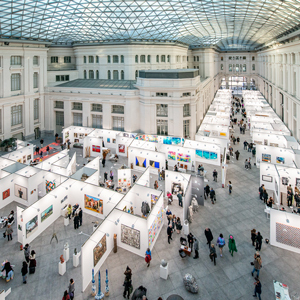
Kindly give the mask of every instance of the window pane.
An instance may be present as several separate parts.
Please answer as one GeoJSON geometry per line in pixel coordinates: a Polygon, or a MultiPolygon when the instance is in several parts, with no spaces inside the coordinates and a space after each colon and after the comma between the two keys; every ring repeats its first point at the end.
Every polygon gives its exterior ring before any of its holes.
{"type": "Polygon", "coordinates": [[[140,61],[141,63],[145,63],[145,55],[141,55],[140,57],[140,61]]]}
{"type": "Polygon", "coordinates": [[[112,113],[117,113],[124,114],[124,106],[118,105],[112,105],[112,113]]]}
{"type": "Polygon", "coordinates": [[[183,117],[191,116],[190,115],[190,105],[188,104],[184,104],[183,111],[183,117]]]}
{"type": "Polygon", "coordinates": [[[102,104],[92,104],[92,111],[102,112],[102,104]]]}
{"type": "Polygon", "coordinates": [[[73,110],[82,110],[82,103],[77,102],[73,102],[73,110]]]}
{"type": "Polygon", "coordinates": [[[94,63],[94,56],[89,56],[89,63],[94,63]]]}
{"type": "Polygon", "coordinates": [[[39,99],[35,99],[34,102],[34,120],[40,119],[39,118],[39,99]]]}
{"type": "Polygon", "coordinates": [[[73,113],[73,125],[76,126],[82,126],[82,114],[80,113],[73,113]]]}
{"type": "Polygon", "coordinates": [[[118,55],[114,55],[113,58],[113,63],[118,63],[119,62],[119,58],[118,55]]]}
{"type": "Polygon", "coordinates": [[[33,88],[38,88],[38,73],[35,72],[33,75],[33,88]]]}
{"type": "Polygon", "coordinates": [[[102,121],[102,115],[92,115],[92,127],[95,128],[101,128],[101,129],[103,128],[102,121]]]}
{"type": "Polygon", "coordinates": [[[20,74],[12,74],[11,77],[11,91],[17,91],[21,89],[20,86],[21,88],[20,81],[20,74]]]}
{"type": "MultiPolygon", "coordinates": [[[[64,102],[62,101],[55,101],[55,108],[63,109],[64,107],[64,102]]],[[[57,125],[59,125],[58,123],[57,125]]]]}
{"type": "Polygon", "coordinates": [[[166,120],[157,120],[157,134],[160,135],[168,135],[168,121],[166,120]]]}
{"type": "Polygon", "coordinates": [[[108,78],[110,81],[111,77],[111,73],[109,69],[108,71],[108,78]]]}
{"type": "Polygon", "coordinates": [[[71,63],[71,56],[65,56],[64,59],[64,63],[71,63]]]}
{"type": "Polygon", "coordinates": [[[189,137],[189,133],[190,121],[188,120],[184,120],[183,123],[183,134],[185,138],[189,137]]]}
{"type": "Polygon", "coordinates": [[[118,70],[114,70],[113,73],[113,80],[118,80],[119,78],[119,74],[118,70]]]}
{"type": "Polygon", "coordinates": [[[19,106],[15,106],[11,107],[11,125],[13,126],[17,125],[22,124],[22,105],[17,105],[19,106]]]}
{"type": "Polygon", "coordinates": [[[64,126],[64,112],[56,111],[56,125],[63,126],[64,126]]]}
{"type": "Polygon", "coordinates": [[[124,63],[124,57],[125,56],[121,55],[121,63],[124,63]]]}
{"type": "Polygon", "coordinates": [[[166,104],[157,104],[156,106],[157,110],[157,114],[155,115],[159,116],[162,116],[167,117],[168,115],[168,105],[166,104]]]}
{"type": "Polygon", "coordinates": [[[34,56],[33,59],[33,65],[38,65],[38,56],[34,56]]]}
{"type": "Polygon", "coordinates": [[[93,70],[89,70],[89,79],[94,79],[94,71],[93,70]]]}
{"type": "Polygon", "coordinates": [[[113,130],[125,131],[124,130],[124,117],[119,117],[113,116],[113,130]]]}
{"type": "Polygon", "coordinates": [[[108,54],[107,59],[107,63],[111,63],[111,58],[108,54]]]}

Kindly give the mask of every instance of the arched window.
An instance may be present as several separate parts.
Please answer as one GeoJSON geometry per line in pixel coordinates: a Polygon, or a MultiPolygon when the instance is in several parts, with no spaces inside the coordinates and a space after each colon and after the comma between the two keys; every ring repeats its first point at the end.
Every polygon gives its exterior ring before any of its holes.
{"type": "Polygon", "coordinates": [[[125,71],[121,70],[121,80],[124,80],[124,72],[125,71]]]}
{"type": "Polygon", "coordinates": [[[156,62],[159,62],[159,55],[157,55],[156,58],[156,62]]]}
{"type": "Polygon", "coordinates": [[[196,56],[194,56],[194,63],[196,60],[196,56]]]}
{"type": "Polygon", "coordinates": [[[165,62],[165,55],[161,55],[161,62],[165,62]]]}
{"type": "Polygon", "coordinates": [[[121,63],[124,63],[124,55],[121,55],[121,63]]]}
{"type": "Polygon", "coordinates": [[[111,56],[109,54],[107,57],[107,63],[111,63],[111,56]]]}
{"type": "Polygon", "coordinates": [[[84,79],[87,79],[87,74],[86,70],[84,70],[84,74],[83,75],[84,79]]]}
{"type": "Polygon", "coordinates": [[[147,62],[150,63],[151,63],[151,56],[149,54],[147,57],[147,62]]]}
{"type": "Polygon", "coordinates": [[[108,73],[107,77],[110,81],[111,77],[111,71],[109,69],[108,71],[107,75],[108,73]]]}
{"type": "Polygon", "coordinates": [[[119,74],[118,70],[114,70],[113,73],[113,80],[119,80],[119,74]]]}
{"type": "Polygon", "coordinates": [[[94,79],[94,71],[93,70],[89,70],[89,79],[94,79]]]}
{"type": "Polygon", "coordinates": [[[138,70],[136,70],[135,73],[135,78],[139,77],[138,76],[138,70]]]}
{"type": "Polygon", "coordinates": [[[199,63],[199,56],[197,56],[197,60],[199,63]]]}
{"type": "Polygon", "coordinates": [[[170,62],[170,55],[168,55],[167,58],[167,62],[170,62]]]}
{"type": "Polygon", "coordinates": [[[141,63],[145,63],[146,61],[145,62],[145,58],[146,60],[145,55],[141,55],[140,57],[140,61],[141,63]]]}
{"type": "Polygon", "coordinates": [[[96,79],[99,79],[99,70],[96,70],[96,79]]]}
{"type": "Polygon", "coordinates": [[[83,57],[83,62],[86,63],[86,56],[83,57]]]}
{"type": "Polygon", "coordinates": [[[135,55],[135,63],[138,63],[138,55],[135,55]]]}

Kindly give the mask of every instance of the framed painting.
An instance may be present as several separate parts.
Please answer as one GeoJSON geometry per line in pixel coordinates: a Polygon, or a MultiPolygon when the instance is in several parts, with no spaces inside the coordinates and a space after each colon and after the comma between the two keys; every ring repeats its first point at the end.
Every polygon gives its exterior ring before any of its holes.
{"type": "Polygon", "coordinates": [[[106,236],[106,234],[104,234],[104,235],[99,242],[94,248],[93,251],[94,263],[94,267],[96,266],[99,261],[100,261],[107,249],[106,236]]]}
{"type": "Polygon", "coordinates": [[[176,152],[172,151],[168,151],[168,159],[171,160],[176,160],[176,152]]]}
{"type": "Polygon", "coordinates": [[[15,196],[24,200],[27,200],[27,188],[21,186],[17,184],[15,184],[14,188],[15,196]]]}
{"type": "Polygon", "coordinates": [[[272,176],[262,175],[262,180],[266,182],[272,182],[273,180],[272,176]]]}
{"type": "Polygon", "coordinates": [[[149,164],[151,167],[159,169],[160,167],[160,163],[152,160],[151,161],[150,159],[149,164]]]}
{"type": "Polygon", "coordinates": [[[289,180],[288,177],[283,177],[281,178],[282,180],[282,185],[288,185],[289,184],[289,180]]]}
{"type": "Polygon", "coordinates": [[[138,249],[140,249],[140,231],[133,228],[127,226],[123,224],[121,224],[121,242],[128,245],[138,249]]]}
{"type": "Polygon", "coordinates": [[[41,213],[41,222],[45,221],[45,220],[53,214],[53,205],[50,206],[45,210],[41,213]]]}
{"type": "Polygon", "coordinates": [[[123,144],[119,144],[118,147],[119,153],[125,153],[125,145],[123,144]]]}
{"type": "Polygon", "coordinates": [[[100,146],[94,145],[92,145],[92,150],[93,152],[97,152],[100,153],[101,151],[101,150],[100,146]]]}
{"type": "Polygon", "coordinates": [[[136,166],[146,168],[146,158],[141,157],[137,156],[136,156],[135,160],[135,164],[136,166]]]}
{"type": "Polygon", "coordinates": [[[262,161],[267,162],[271,162],[271,155],[269,154],[264,154],[263,152],[262,157],[262,161]]]}
{"type": "Polygon", "coordinates": [[[103,214],[103,200],[86,194],[84,196],[84,207],[87,209],[100,214],[103,214]]]}
{"type": "Polygon", "coordinates": [[[284,164],[285,162],[285,158],[281,157],[276,157],[276,163],[280,164],[284,164]]]}
{"type": "Polygon", "coordinates": [[[38,217],[37,215],[33,218],[28,222],[27,221],[25,228],[26,226],[26,238],[27,238],[33,234],[33,233],[37,231],[38,227],[38,217]]]}
{"type": "Polygon", "coordinates": [[[4,200],[10,196],[10,189],[8,189],[4,191],[3,194],[3,200],[4,200]]]}

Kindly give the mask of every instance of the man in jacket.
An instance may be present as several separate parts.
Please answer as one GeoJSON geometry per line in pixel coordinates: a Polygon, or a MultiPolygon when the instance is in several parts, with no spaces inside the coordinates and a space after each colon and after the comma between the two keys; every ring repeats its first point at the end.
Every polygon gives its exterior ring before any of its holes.
{"type": "Polygon", "coordinates": [[[210,196],[212,204],[214,204],[214,201],[216,201],[215,196],[215,192],[212,187],[210,191],[210,196]]]}
{"type": "Polygon", "coordinates": [[[194,237],[192,233],[190,232],[187,237],[189,246],[190,249],[191,247],[191,251],[193,251],[193,247],[194,237]]]}
{"type": "Polygon", "coordinates": [[[169,224],[168,228],[167,228],[168,242],[170,245],[170,240],[172,240],[172,224],[169,224]]]}
{"type": "Polygon", "coordinates": [[[83,209],[79,208],[79,214],[78,212],[79,220],[79,226],[82,226],[82,210],[83,209]]]}
{"type": "Polygon", "coordinates": [[[260,297],[261,293],[261,284],[259,279],[257,278],[256,277],[256,282],[254,283],[255,287],[254,293],[253,297],[258,297],[259,300],[261,300],[261,295],[260,297]]]}
{"type": "Polygon", "coordinates": [[[199,258],[199,251],[198,253],[199,247],[199,243],[197,239],[195,237],[194,239],[194,244],[195,256],[192,258],[196,259],[199,258]]]}
{"type": "Polygon", "coordinates": [[[207,240],[207,245],[208,243],[210,249],[211,246],[211,241],[213,240],[213,236],[211,230],[208,228],[206,228],[204,232],[207,240]]]}
{"type": "Polygon", "coordinates": [[[182,200],[182,196],[181,192],[182,191],[178,192],[177,197],[179,202],[179,206],[183,207],[182,200]]]}
{"type": "Polygon", "coordinates": [[[26,262],[29,263],[30,249],[30,247],[28,243],[24,246],[24,254],[26,262]]]}
{"type": "Polygon", "coordinates": [[[217,173],[216,169],[214,169],[213,174],[213,179],[216,183],[217,181],[218,171],[217,173]]]}
{"type": "Polygon", "coordinates": [[[77,213],[74,218],[74,229],[78,229],[79,227],[79,218],[77,213]]]}

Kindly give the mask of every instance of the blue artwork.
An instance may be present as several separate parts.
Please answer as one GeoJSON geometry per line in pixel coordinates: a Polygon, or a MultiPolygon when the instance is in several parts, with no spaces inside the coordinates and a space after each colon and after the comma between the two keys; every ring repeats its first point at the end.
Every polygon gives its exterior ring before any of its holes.
{"type": "Polygon", "coordinates": [[[200,150],[196,149],[195,152],[196,156],[199,157],[211,160],[216,160],[218,156],[219,155],[215,152],[212,152],[200,150]]]}
{"type": "Polygon", "coordinates": [[[210,154],[209,158],[212,160],[218,159],[217,158],[217,153],[213,152],[210,152],[210,154]]]}
{"type": "Polygon", "coordinates": [[[178,145],[181,144],[181,138],[176,137],[172,137],[172,144],[178,145]]]}
{"type": "Polygon", "coordinates": [[[205,159],[209,159],[209,156],[210,152],[208,151],[203,151],[203,156],[205,159]]]}
{"type": "Polygon", "coordinates": [[[166,144],[171,145],[172,143],[172,138],[170,137],[165,137],[163,140],[163,144],[166,144]]]}
{"type": "Polygon", "coordinates": [[[201,157],[203,157],[203,151],[201,150],[197,150],[196,148],[196,156],[201,157]]]}

